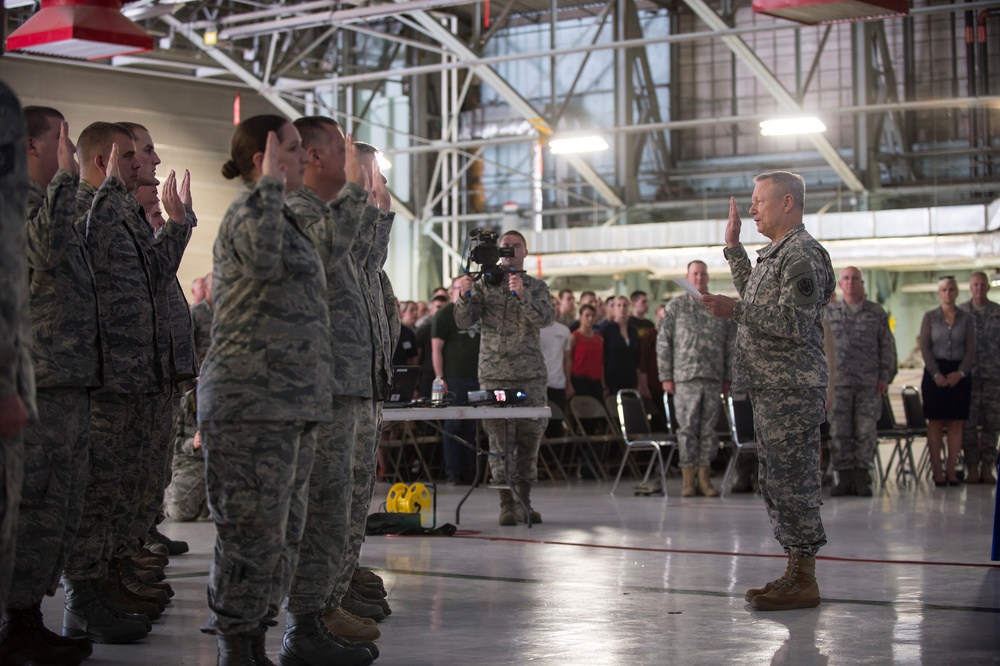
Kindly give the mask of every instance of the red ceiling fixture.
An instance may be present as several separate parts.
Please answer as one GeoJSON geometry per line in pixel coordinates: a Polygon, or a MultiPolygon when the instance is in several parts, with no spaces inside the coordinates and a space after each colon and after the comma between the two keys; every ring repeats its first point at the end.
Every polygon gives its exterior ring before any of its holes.
{"type": "Polygon", "coordinates": [[[811,25],[872,20],[908,15],[909,7],[909,0],[753,0],[752,4],[754,12],[761,13],[802,23],[811,25]]]}
{"type": "Polygon", "coordinates": [[[41,0],[41,10],[7,37],[7,50],[19,51],[89,60],[94,60],[152,50],[154,38],[121,14],[123,0],[41,0]]]}

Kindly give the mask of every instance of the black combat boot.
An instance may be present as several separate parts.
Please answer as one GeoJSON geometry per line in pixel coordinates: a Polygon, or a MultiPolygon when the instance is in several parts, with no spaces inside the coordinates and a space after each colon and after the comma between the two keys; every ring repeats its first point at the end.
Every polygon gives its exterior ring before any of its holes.
{"type": "Polygon", "coordinates": [[[88,639],[69,639],[53,634],[44,625],[39,605],[26,609],[7,609],[0,620],[0,664],[12,665],[30,664],[40,666],[52,665],[63,666],[76,666],[92,653],[92,646],[88,639]]]}
{"type": "Polygon", "coordinates": [[[854,495],[855,491],[853,479],[853,469],[844,469],[837,472],[838,478],[837,485],[831,491],[831,496],[834,497],[854,495]]]}
{"type": "Polygon", "coordinates": [[[854,492],[857,496],[868,497],[872,497],[871,480],[869,470],[864,468],[856,468],[852,470],[852,483],[854,492]]]}
{"type": "Polygon", "coordinates": [[[325,626],[320,612],[297,614],[289,612],[286,619],[287,627],[283,637],[279,660],[280,666],[324,666],[335,663],[341,666],[367,666],[373,663],[372,654],[366,649],[358,647],[346,647],[336,640],[325,626]]]}
{"type": "Polygon", "coordinates": [[[168,552],[169,556],[175,556],[184,554],[189,551],[189,543],[179,540],[173,540],[159,532],[155,525],[149,532],[149,536],[157,542],[165,546],[168,552]]]}
{"type": "Polygon", "coordinates": [[[146,638],[148,632],[144,624],[140,621],[117,616],[106,604],[99,588],[99,582],[94,580],[74,581],[63,579],[63,585],[66,591],[65,610],[63,620],[63,635],[67,637],[85,637],[96,643],[120,644],[131,643],[146,638]]]}

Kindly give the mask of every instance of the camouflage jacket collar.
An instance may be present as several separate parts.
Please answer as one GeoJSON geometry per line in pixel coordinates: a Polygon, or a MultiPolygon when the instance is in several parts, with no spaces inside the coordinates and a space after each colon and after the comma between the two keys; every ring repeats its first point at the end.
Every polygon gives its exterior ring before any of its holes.
{"type": "Polygon", "coordinates": [[[779,253],[782,247],[795,237],[805,232],[804,224],[800,223],[787,232],[781,239],[757,250],[758,258],[758,263],[763,260],[767,259],[779,253]]]}

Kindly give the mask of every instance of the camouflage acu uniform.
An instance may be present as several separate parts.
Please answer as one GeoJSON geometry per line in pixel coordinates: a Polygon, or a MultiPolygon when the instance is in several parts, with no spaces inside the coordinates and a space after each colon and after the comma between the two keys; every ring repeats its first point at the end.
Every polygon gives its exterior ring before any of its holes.
{"type": "MultiPolygon", "coordinates": [[[[25,209],[28,185],[25,126],[20,105],[12,91],[0,81],[0,277],[0,397],[20,396],[30,413],[35,416],[35,391],[31,359],[31,328],[29,314],[28,270],[26,260],[25,209]]],[[[0,611],[5,607],[14,563],[15,541],[17,525],[17,508],[23,477],[23,431],[11,437],[0,436],[0,611]]]]}
{"type": "Polygon", "coordinates": [[[1000,432],[1000,349],[1000,304],[988,300],[983,311],[977,310],[970,301],[958,306],[969,314],[975,323],[976,347],[975,363],[971,372],[972,388],[969,417],[965,422],[963,434],[963,452],[966,465],[979,462],[995,465],[997,458],[997,443],[1000,432]]]}
{"type": "Polygon", "coordinates": [[[881,305],[865,299],[854,308],[841,300],[826,307],[826,322],[832,341],[835,358],[833,366],[836,370],[830,378],[833,385],[833,398],[829,416],[834,453],[833,463],[837,470],[868,469],[872,462],[877,441],[876,428],[881,412],[881,398],[876,389],[877,382],[891,383],[896,371],[896,350],[887,315],[881,305]]]}
{"type": "Polygon", "coordinates": [[[211,342],[211,331],[212,321],[214,314],[214,306],[206,299],[190,307],[190,312],[193,329],[193,334],[197,357],[199,364],[204,360],[211,342]]]}
{"type": "MultiPolygon", "coordinates": [[[[148,466],[148,480],[139,505],[138,513],[132,523],[130,535],[134,537],[144,537],[155,524],[163,505],[165,488],[169,485],[177,416],[181,394],[179,386],[198,375],[198,368],[189,307],[177,277],[158,286],[155,303],[158,325],[158,354],[165,373],[160,392],[155,396],[150,453],[144,461],[148,466]]],[[[198,221],[190,215],[188,223],[192,230],[198,221]]],[[[167,226],[163,226],[158,236],[165,233],[167,226]]],[[[148,238],[153,238],[151,226],[148,238]]]]}
{"type": "Polygon", "coordinates": [[[725,250],[735,284],[742,300],[737,303],[732,318],[739,324],[733,368],[734,382],[748,390],[754,410],[755,433],[759,447],[759,482],[776,539],[787,552],[810,558],[827,542],[819,512],[821,503],[820,426],[825,419],[824,407],[828,374],[823,342],[822,314],[834,290],[835,280],[829,256],[823,247],[811,237],[802,225],[796,226],[777,241],[758,251],[757,263],[753,267],[742,245],[725,250]]]}
{"type": "Polygon", "coordinates": [[[335,608],[348,591],[352,575],[359,561],[368,513],[373,497],[377,472],[377,449],[381,440],[382,404],[388,395],[391,378],[391,356],[399,337],[399,319],[394,295],[388,278],[381,269],[385,263],[394,214],[390,213],[374,219],[374,224],[362,225],[360,232],[361,236],[352,253],[352,261],[356,262],[363,297],[367,304],[371,334],[369,346],[367,371],[371,379],[373,399],[361,403],[353,465],[348,537],[344,556],[335,579],[329,605],[335,608]]]}
{"type": "MultiPolygon", "coordinates": [[[[476,281],[471,297],[461,297],[455,306],[455,320],[458,326],[467,328],[482,320],[482,327],[479,362],[479,382],[484,390],[503,388],[522,388],[527,394],[526,406],[545,406],[547,402],[547,372],[540,346],[539,329],[549,325],[555,319],[547,285],[544,281],[523,275],[524,297],[520,299],[510,293],[506,275],[502,285],[495,287],[476,281]]],[[[547,424],[547,419],[484,420],[484,427],[489,437],[491,473],[495,482],[505,480],[503,455],[510,454],[508,483],[534,483],[537,479],[537,458],[541,437],[547,424]]]]}
{"type": "Polygon", "coordinates": [[[718,448],[718,437],[715,428],[721,406],[720,396],[723,382],[731,380],[733,348],[735,342],[736,326],[733,322],[714,317],[699,301],[685,294],[674,298],[667,304],[665,318],[659,322],[656,344],[658,371],[661,381],[675,381],[675,394],[674,405],[679,426],[680,464],[681,468],[709,466],[718,448]]]}
{"type": "Polygon", "coordinates": [[[301,614],[325,610],[346,551],[349,530],[353,463],[362,404],[371,401],[371,333],[367,303],[360,286],[356,264],[349,255],[359,240],[359,229],[363,226],[372,227],[375,209],[365,207],[367,191],[349,182],[334,201],[328,204],[306,186],[288,195],[286,203],[302,221],[303,229],[316,248],[325,269],[327,284],[326,297],[332,329],[333,347],[333,365],[331,383],[333,421],[318,424],[315,460],[309,482],[308,510],[302,544],[288,599],[288,611],[301,614]]]}
{"type": "Polygon", "coordinates": [[[332,420],[330,384],[332,361],[330,323],[326,301],[326,282],[320,259],[295,214],[284,206],[283,186],[278,180],[264,175],[256,184],[247,183],[224,216],[214,248],[213,284],[215,303],[211,346],[203,365],[198,388],[198,420],[206,461],[206,478],[209,506],[218,531],[209,584],[210,625],[221,635],[256,632],[276,616],[290,586],[305,523],[308,480],[312,468],[315,442],[315,423],[332,420]]]}
{"type": "Polygon", "coordinates": [[[83,510],[89,458],[90,404],[89,390],[100,385],[101,371],[98,304],[92,273],[84,241],[74,226],[77,216],[76,195],[79,177],[60,169],[46,190],[32,182],[28,207],[28,261],[30,269],[32,348],[36,378],[39,416],[25,431],[25,481],[21,497],[17,556],[9,603],[11,608],[29,608],[54,593],[83,510]]]}
{"type": "Polygon", "coordinates": [[[195,389],[185,393],[180,399],[175,432],[170,484],[165,492],[164,511],[167,517],[176,522],[187,522],[196,520],[206,513],[205,463],[202,449],[194,449],[194,442],[197,431],[197,410],[195,389]]]}

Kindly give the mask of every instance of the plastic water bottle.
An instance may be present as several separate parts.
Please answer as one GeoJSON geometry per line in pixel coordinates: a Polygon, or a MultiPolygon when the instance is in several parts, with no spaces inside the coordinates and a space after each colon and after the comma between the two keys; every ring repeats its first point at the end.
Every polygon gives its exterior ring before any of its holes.
{"type": "Polygon", "coordinates": [[[441,404],[444,400],[444,380],[440,377],[436,377],[432,383],[431,400],[432,404],[441,404]]]}

